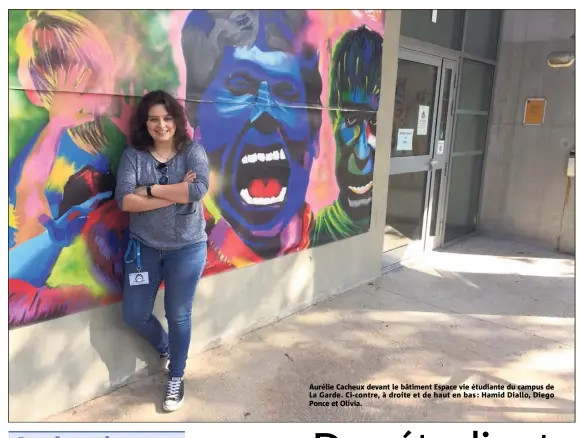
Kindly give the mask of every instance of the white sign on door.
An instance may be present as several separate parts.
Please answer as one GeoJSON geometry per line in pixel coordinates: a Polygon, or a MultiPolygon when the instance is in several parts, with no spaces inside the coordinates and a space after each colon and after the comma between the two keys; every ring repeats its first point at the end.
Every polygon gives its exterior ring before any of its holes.
{"type": "Polygon", "coordinates": [[[419,105],[418,117],[416,135],[427,135],[428,130],[429,112],[429,106],[419,105]]]}
{"type": "Polygon", "coordinates": [[[414,129],[399,129],[397,134],[397,138],[396,151],[412,151],[413,147],[412,148],[412,144],[414,129]]]}

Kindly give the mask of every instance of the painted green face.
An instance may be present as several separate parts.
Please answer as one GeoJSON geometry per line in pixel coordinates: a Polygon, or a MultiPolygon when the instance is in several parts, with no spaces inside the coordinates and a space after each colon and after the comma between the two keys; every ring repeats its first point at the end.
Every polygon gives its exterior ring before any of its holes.
{"type": "Polygon", "coordinates": [[[378,34],[365,28],[361,28],[345,34],[340,40],[334,51],[332,70],[332,85],[330,93],[330,104],[338,109],[332,114],[334,133],[336,141],[336,177],[340,192],[340,201],[344,210],[354,220],[369,219],[372,199],[373,175],[376,140],[376,118],[379,104],[382,37],[378,34]]]}

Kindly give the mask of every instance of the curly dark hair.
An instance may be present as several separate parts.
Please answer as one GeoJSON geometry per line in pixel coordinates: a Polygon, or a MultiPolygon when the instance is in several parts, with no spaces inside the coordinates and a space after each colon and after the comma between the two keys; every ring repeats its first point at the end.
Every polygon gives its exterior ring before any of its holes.
{"type": "Polygon", "coordinates": [[[153,139],[150,135],[147,128],[147,123],[150,108],[158,104],[163,104],[169,115],[173,117],[176,127],[174,138],[175,148],[179,153],[183,147],[190,143],[191,139],[187,131],[186,120],[184,109],[172,95],[162,90],[156,90],[148,93],[141,99],[131,122],[131,142],[133,147],[138,150],[146,150],[154,144],[153,139]]]}

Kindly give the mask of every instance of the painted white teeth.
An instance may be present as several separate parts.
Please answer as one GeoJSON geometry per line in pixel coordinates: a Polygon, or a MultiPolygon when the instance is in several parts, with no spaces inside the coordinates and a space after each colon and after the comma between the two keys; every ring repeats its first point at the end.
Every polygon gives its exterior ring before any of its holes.
{"type": "Polygon", "coordinates": [[[265,153],[258,153],[250,154],[243,156],[241,160],[242,164],[254,163],[258,162],[265,162],[282,160],[286,160],[286,156],[283,150],[281,149],[273,152],[265,153]]]}
{"type": "Polygon", "coordinates": [[[368,192],[373,185],[373,181],[372,181],[367,184],[363,186],[359,187],[349,186],[348,188],[353,192],[360,195],[365,193],[368,192]]]}
{"type": "Polygon", "coordinates": [[[252,199],[247,188],[242,190],[241,189],[240,195],[243,200],[247,203],[250,204],[252,199]]]}
{"type": "Polygon", "coordinates": [[[244,202],[250,205],[257,205],[264,206],[271,205],[283,202],[285,198],[287,192],[287,188],[283,187],[280,192],[278,196],[274,197],[263,198],[253,197],[249,194],[249,190],[246,188],[240,191],[240,195],[244,202]]]}
{"type": "MultiPolygon", "coordinates": [[[[243,189],[240,191],[240,195],[243,201],[248,205],[265,206],[282,203],[285,199],[287,191],[287,187],[283,187],[277,197],[252,197],[249,192],[248,188],[243,189]]],[[[266,162],[286,160],[286,156],[282,148],[278,150],[266,153],[255,153],[246,155],[241,158],[242,164],[247,164],[259,162],[266,162]]]]}
{"type": "Polygon", "coordinates": [[[358,200],[351,200],[349,197],[348,200],[349,206],[354,208],[362,206],[366,206],[369,205],[372,199],[371,195],[367,198],[358,200]]]}

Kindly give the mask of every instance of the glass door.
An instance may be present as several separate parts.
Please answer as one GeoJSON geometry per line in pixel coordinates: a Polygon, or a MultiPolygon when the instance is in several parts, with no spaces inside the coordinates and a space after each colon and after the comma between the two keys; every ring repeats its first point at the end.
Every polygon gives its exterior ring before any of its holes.
{"type": "Polygon", "coordinates": [[[396,88],[391,147],[391,157],[386,219],[383,247],[383,265],[387,266],[401,261],[406,258],[436,247],[440,244],[441,220],[443,216],[440,211],[444,207],[445,179],[448,159],[450,131],[454,98],[456,62],[400,48],[396,88]]]}
{"type": "Polygon", "coordinates": [[[457,70],[457,62],[453,60],[443,59],[442,64],[441,91],[438,106],[438,114],[436,126],[436,136],[434,142],[430,167],[431,186],[429,196],[429,202],[426,210],[425,251],[436,249],[444,243],[445,222],[446,212],[450,165],[452,132],[454,125],[455,99],[458,81],[457,70]]]}

